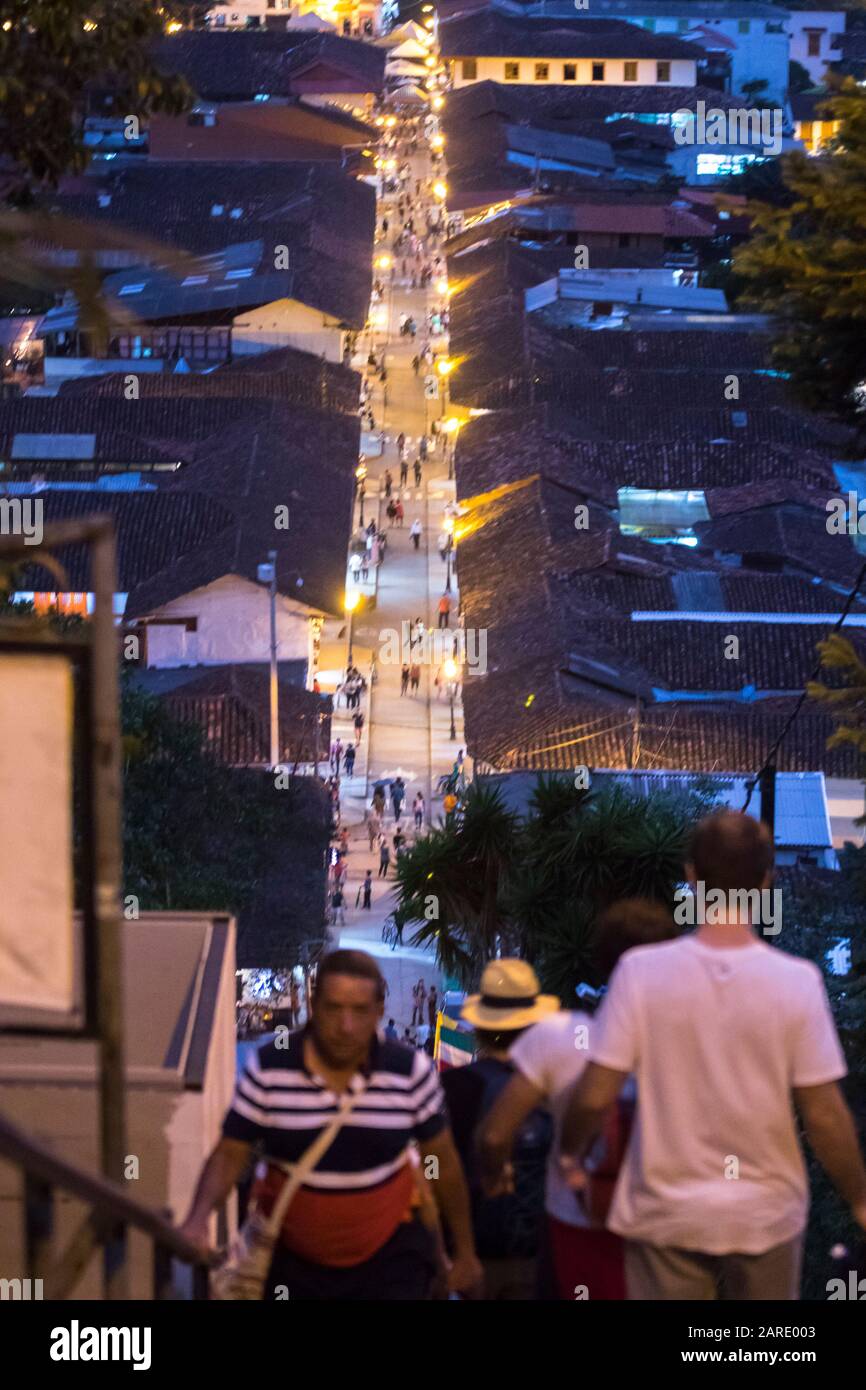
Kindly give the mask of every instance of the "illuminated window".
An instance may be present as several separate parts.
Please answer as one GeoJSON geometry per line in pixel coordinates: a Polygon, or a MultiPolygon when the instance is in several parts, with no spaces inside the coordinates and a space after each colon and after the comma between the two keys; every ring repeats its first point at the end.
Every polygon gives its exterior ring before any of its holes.
{"type": "Polygon", "coordinates": [[[669,61],[659,61],[656,65],[656,80],[660,83],[668,83],[671,79],[671,65],[669,61]]]}
{"type": "Polygon", "coordinates": [[[477,79],[477,60],[473,58],[471,59],[463,59],[461,65],[461,72],[463,80],[472,81],[477,79]]]}
{"type": "Polygon", "coordinates": [[[547,81],[549,78],[549,65],[546,63],[535,63],[535,81],[547,81]]]}
{"type": "Polygon", "coordinates": [[[605,77],[605,64],[602,62],[593,62],[591,69],[591,80],[594,82],[603,82],[605,77]]]}
{"type": "Polygon", "coordinates": [[[576,81],[577,73],[576,63],[565,63],[563,67],[563,82],[572,82],[576,81]]]}
{"type": "Polygon", "coordinates": [[[808,31],[807,35],[808,43],[808,49],[807,47],[808,56],[813,57],[820,56],[822,31],[808,31]]]}
{"type": "Polygon", "coordinates": [[[636,61],[626,61],[624,64],[624,82],[636,82],[638,78],[638,65],[636,61]]]}
{"type": "Polygon", "coordinates": [[[520,64],[517,62],[506,62],[504,66],[504,77],[506,81],[518,81],[520,73],[520,64]]]}

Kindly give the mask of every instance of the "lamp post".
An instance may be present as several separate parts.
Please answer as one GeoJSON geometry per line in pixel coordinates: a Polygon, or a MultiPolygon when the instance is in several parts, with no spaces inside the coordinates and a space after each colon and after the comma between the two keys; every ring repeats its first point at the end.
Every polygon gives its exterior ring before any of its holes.
{"type": "Polygon", "coordinates": [[[276,623],[276,571],[277,551],[268,551],[268,562],[257,566],[257,576],[259,583],[268,584],[270,617],[270,670],[269,693],[270,715],[270,767],[275,768],[279,762],[279,702],[276,623]]]}
{"type": "Polygon", "coordinates": [[[444,519],[444,528],[448,535],[448,542],[446,552],[446,580],[445,591],[450,594],[452,590],[452,555],[454,547],[454,518],[449,516],[444,519]]]}
{"type": "Polygon", "coordinates": [[[440,419],[444,420],[447,410],[449,394],[449,376],[454,369],[455,363],[452,359],[444,358],[436,363],[437,372],[440,378],[440,392],[441,406],[440,419]]]}
{"type": "Polygon", "coordinates": [[[347,670],[351,668],[353,661],[354,613],[360,601],[360,593],[356,590],[346,593],[344,606],[348,619],[348,637],[347,670]]]}
{"type": "Polygon", "coordinates": [[[355,470],[356,486],[358,494],[360,506],[359,525],[363,529],[365,525],[364,511],[365,491],[365,482],[367,474],[367,468],[363,458],[355,470]]]}
{"type": "Polygon", "coordinates": [[[458,668],[456,661],[450,656],[444,663],[443,668],[445,676],[449,683],[450,715],[450,732],[449,737],[451,741],[456,741],[456,731],[454,706],[458,668]]]}

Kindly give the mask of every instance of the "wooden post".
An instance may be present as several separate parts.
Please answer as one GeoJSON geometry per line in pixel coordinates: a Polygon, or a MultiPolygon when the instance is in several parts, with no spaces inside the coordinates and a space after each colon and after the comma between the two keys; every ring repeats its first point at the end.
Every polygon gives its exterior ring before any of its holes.
{"type": "Polygon", "coordinates": [[[772,763],[760,773],[759,786],[761,801],[761,820],[767,826],[773,845],[775,842],[775,813],[776,791],[776,766],[772,763]]]}

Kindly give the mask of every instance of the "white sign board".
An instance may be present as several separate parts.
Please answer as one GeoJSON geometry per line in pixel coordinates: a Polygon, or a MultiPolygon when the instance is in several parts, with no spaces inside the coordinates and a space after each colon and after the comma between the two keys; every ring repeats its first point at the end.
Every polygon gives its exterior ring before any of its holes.
{"type": "Polygon", "coordinates": [[[0,926],[0,1009],[70,1012],[75,1008],[75,960],[72,841],[72,756],[73,688],[71,665],[63,656],[7,650],[0,655],[0,926]]]}

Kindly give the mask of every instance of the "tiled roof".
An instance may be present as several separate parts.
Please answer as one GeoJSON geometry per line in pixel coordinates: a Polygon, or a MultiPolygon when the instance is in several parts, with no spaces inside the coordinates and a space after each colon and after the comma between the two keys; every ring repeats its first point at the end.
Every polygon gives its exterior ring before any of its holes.
{"type": "MultiPolygon", "coordinates": [[[[162,696],[174,716],[183,721],[196,724],[203,730],[206,748],[219,760],[232,766],[267,765],[270,761],[270,724],[269,669],[263,664],[230,664],[214,666],[184,668],[162,696]]],[[[280,761],[314,761],[317,736],[320,759],[330,745],[331,700],[279,678],[280,761]]],[[[136,683],[150,690],[162,671],[136,672],[136,683]]]]}
{"type": "MultiPolygon", "coordinates": [[[[153,493],[105,494],[108,507],[123,507],[118,516],[130,530],[128,614],[139,617],[179,596],[231,574],[255,581],[257,567],[270,548],[278,552],[278,583],[281,591],[327,613],[341,612],[343,586],[359,440],[359,421],[354,417],[265,400],[240,403],[231,398],[178,399],[167,395],[134,401],[62,393],[56,398],[32,398],[0,404],[0,428],[6,452],[15,433],[84,433],[96,435],[96,456],[108,462],[123,462],[125,456],[110,452],[122,423],[128,462],[140,462],[143,444],[168,461],[185,460],[185,466],[169,474],[148,474],[167,501],[155,505],[153,493]],[[166,551],[166,532],[173,528],[160,511],[159,524],[149,522],[156,507],[187,509],[190,495],[213,502],[227,522],[166,551]],[[289,528],[275,528],[275,507],[289,507],[289,528]],[[299,573],[304,582],[302,591],[295,583],[299,573]]],[[[104,503],[101,493],[44,491],[45,522],[57,516],[87,512],[104,503]]],[[[86,589],[82,556],[68,556],[72,589],[86,589]]]]}
{"type": "MultiPolygon", "coordinates": [[[[375,225],[375,193],[370,187],[330,165],[316,162],[187,162],[170,160],[143,162],[119,167],[110,172],[67,181],[62,190],[44,196],[44,208],[87,223],[93,231],[93,250],[99,250],[99,229],[124,230],[194,255],[208,255],[234,244],[261,240],[266,250],[284,244],[293,250],[307,247],[332,262],[346,260],[360,271],[368,268],[375,225]]],[[[135,264],[133,255],[116,264],[135,264]]]]}
{"type": "Polygon", "coordinates": [[[633,58],[688,59],[696,63],[702,56],[701,50],[674,35],[649,33],[635,25],[616,20],[577,18],[572,20],[505,16],[491,8],[468,15],[456,15],[440,23],[438,33],[441,54],[446,58],[467,56],[546,57],[601,59],[633,58]]]}
{"type": "Polygon", "coordinates": [[[734,554],[751,557],[772,556],[785,561],[792,567],[809,571],[847,587],[851,586],[864,562],[847,535],[830,534],[827,529],[827,512],[822,509],[787,504],[764,506],[728,515],[694,525],[701,549],[726,554],[734,554]]]}
{"type": "MultiPolygon", "coordinates": [[[[444,116],[446,124],[459,120],[470,121],[495,111],[513,120],[542,121],[555,127],[578,120],[624,113],[663,114],[685,109],[694,110],[697,102],[703,100],[707,108],[734,109],[739,99],[732,95],[702,86],[678,87],[668,85],[562,84],[508,84],[483,81],[453,90],[447,94],[444,116]]],[[[692,57],[697,51],[690,45],[692,57]]]]}
{"type": "MultiPolygon", "coordinates": [[[[206,373],[141,373],[138,379],[139,397],[148,400],[159,397],[174,399],[216,399],[251,400],[274,399],[311,408],[333,409],[351,415],[357,414],[360,385],[358,375],[349,368],[289,347],[262,353],[248,354],[206,373]]],[[[84,395],[124,399],[125,373],[108,373],[64,385],[63,396],[84,395]]]]}
{"type": "Polygon", "coordinates": [[[381,91],[384,73],[384,52],[372,45],[332,35],[311,35],[307,30],[284,30],[262,33],[238,31],[223,33],[200,31],[185,32],[162,40],[155,49],[156,65],[165,72],[182,75],[200,98],[213,101],[250,100],[260,94],[276,98],[291,96],[293,79],[298,69],[314,61],[322,61],[358,75],[359,90],[381,91]]]}

